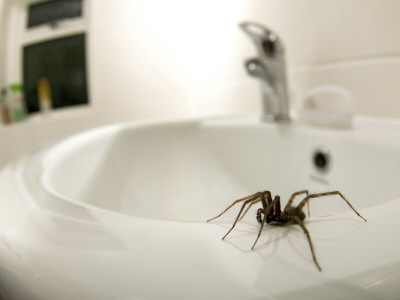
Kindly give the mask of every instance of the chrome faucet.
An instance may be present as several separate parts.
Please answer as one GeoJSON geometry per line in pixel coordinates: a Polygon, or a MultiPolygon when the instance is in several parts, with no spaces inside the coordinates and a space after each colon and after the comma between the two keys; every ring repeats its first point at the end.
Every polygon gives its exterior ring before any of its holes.
{"type": "Polygon", "coordinates": [[[284,52],[284,48],[281,41],[275,33],[261,25],[253,22],[245,22],[240,24],[240,27],[248,34],[255,44],[257,49],[258,55],[257,57],[250,58],[245,61],[245,68],[250,75],[261,79],[263,100],[263,118],[268,121],[283,122],[290,120],[289,111],[289,101],[287,93],[286,76],[286,69],[284,52]]]}

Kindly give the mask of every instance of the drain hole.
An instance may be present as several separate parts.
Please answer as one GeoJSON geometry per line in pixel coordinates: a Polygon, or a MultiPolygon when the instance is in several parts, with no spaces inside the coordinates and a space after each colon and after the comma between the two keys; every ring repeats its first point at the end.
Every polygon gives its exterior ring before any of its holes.
{"type": "Polygon", "coordinates": [[[329,169],[330,159],[330,157],[328,151],[321,149],[320,149],[316,151],[315,152],[313,156],[313,163],[315,167],[318,171],[325,172],[329,169]]]}

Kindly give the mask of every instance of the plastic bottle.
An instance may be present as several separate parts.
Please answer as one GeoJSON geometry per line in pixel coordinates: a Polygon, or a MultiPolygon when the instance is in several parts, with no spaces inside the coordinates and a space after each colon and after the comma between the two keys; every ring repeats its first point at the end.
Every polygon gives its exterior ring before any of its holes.
{"type": "Polygon", "coordinates": [[[11,86],[11,93],[12,113],[12,121],[15,122],[19,122],[25,120],[26,116],[26,110],[23,95],[23,88],[21,84],[14,84],[12,85],[11,86]]]}
{"type": "Polygon", "coordinates": [[[52,108],[52,97],[50,81],[47,77],[40,77],[38,80],[37,85],[38,91],[39,105],[41,113],[45,115],[48,115],[52,108]]]}
{"type": "Polygon", "coordinates": [[[2,121],[3,124],[7,124],[11,123],[10,111],[7,99],[7,90],[8,89],[4,88],[1,90],[0,105],[2,121]]]}

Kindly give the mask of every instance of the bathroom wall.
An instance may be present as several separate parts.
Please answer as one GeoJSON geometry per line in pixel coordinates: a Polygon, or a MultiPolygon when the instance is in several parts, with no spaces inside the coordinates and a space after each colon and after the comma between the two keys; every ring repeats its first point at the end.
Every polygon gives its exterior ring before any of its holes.
{"type": "Polygon", "coordinates": [[[332,83],[344,86],[353,93],[357,101],[358,113],[367,115],[394,118],[400,118],[400,87],[399,83],[400,73],[400,1],[396,0],[353,0],[349,1],[343,0],[330,1],[326,0],[309,0],[310,16],[312,21],[313,39],[313,59],[310,68],[311,73],[310,84],[332,83]]]}
{"type": "MultiPolygon", "coordinates": [[[[2,14],[4,2],[4,0],[0,0],[0,17],[2,14]]],[[[1,24],[0,26],[0,31],[1,29],[1,24]]]]}
{"type": "Polygon", "coordinates": [[[253,46],[237,25],[241,20],[253,20],[269,26],[279,33],[286,44],[291,95],[293,107],[298,107],[305,92],[314,86],[322,84],[336,84],[348,89],[355,96],[358,113],[367,115],[400,118],[400,85],[396,83],[400,73],[400,41],[398,29],[400,25],[400,0],[394,0],[297,0],[270,0],[216,1],[208,0],[196,2],[173,0],[165,3],[158,1],[136,1],[120,0],[117,8],[114,1],[107,0],[100,3],[92,3],[92,45],[98,45],[92,56],[93,84],[104,82],[92,91],[96,99],[104,98],[104,106],[108,106],[116,115],[109,118],[158,117],[169,115],[202,115],[234,113],[260,110],[260,91],[258,82],[245,74],[242,61],[255,53],[253,46]],[[116,18],[106,19],[110,11],[116,18]],[[120,82],[116,85],[113,78],[119,78],[120,82]]]}
{"type": "MultiPolygon", "coordinates": [[[[305,92],[314,86],[321,84],[335,84],[343,86],[353,93],[356,99],[358,113],[374,116],[400,118],[400,86],[397,82],[400,77],[400,0],[236,0],[169,1],[153,0],[86,0],[88,4],[87,17],[89,81],[91,104],[87,109],[69,109],[54,114],[48,119],[38,119],[17,125],[0,127],[0,166],[25,152],[82,130],[101,125],[122,121],[155,118],[246,113],[259,111],[261,105],[259,82],[247,75],[243,68],[243,60],[255,54],[254,47],[237,25],[241,20],[253,20],[269,26],[280,34],[286,46],[291,100],[294,108],[298,107],[305,92]]],[[[16,0],[0,0],[0,16],[3,2],[16,0]]],[[[0,70],[0,84],[4,78],[0,70]]]]}
{"type": "Polygon", "coordinates": [[[93,85],[102,82],[98,87],[93,88],[94,97],[98,102],[103,97],[105,105],[119,117],[161,117],[167,114],[178,115],[202,115],[235,113],[249,111],[260,111],[260,93],[259,82],[248,77],[243,67],[244,59],[255,54],[255,50],[249,39],[238,27],[239,22],[245,20],[254,20],[268,25],[280,32],[288,47],[296,50],[288,51],[289,65],[305,65],[311,58],[312,43],[308,18],[308,8],[304,1],[283,1],[247,0],[237,1],[221,0],[217,1],[209,0],[190,2],[181,0],[161,1],[138,1],[118,0],[120,6],[116,6],[114,1],[107,0],[100,2],[93,2],[91,16],[92,46],[96,48],[91,59],[93,85]],[[303,27],[303,37],[298,37],[296,33],[298,27],[303,27]],[[108,19],[109,13],[115,17],[108,19]],[[114,78],[119,78],[119,83],[115,82],[114,78]]]}

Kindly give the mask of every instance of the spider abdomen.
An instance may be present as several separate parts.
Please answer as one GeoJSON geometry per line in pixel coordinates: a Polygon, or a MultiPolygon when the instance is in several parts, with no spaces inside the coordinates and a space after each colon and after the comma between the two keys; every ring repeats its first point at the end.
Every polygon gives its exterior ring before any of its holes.
{"type": "Polygon", "coordinates": [[[294,220],[296,216],[297,217],[302,221],[306,218],[306,216],[303,211],[295,209],[297,208],[295,207],[289,206],[291,207],[287,207],[284,212],[285,213],[288,215],[289,219],[295,222],[297,222],[294,220]]]}

